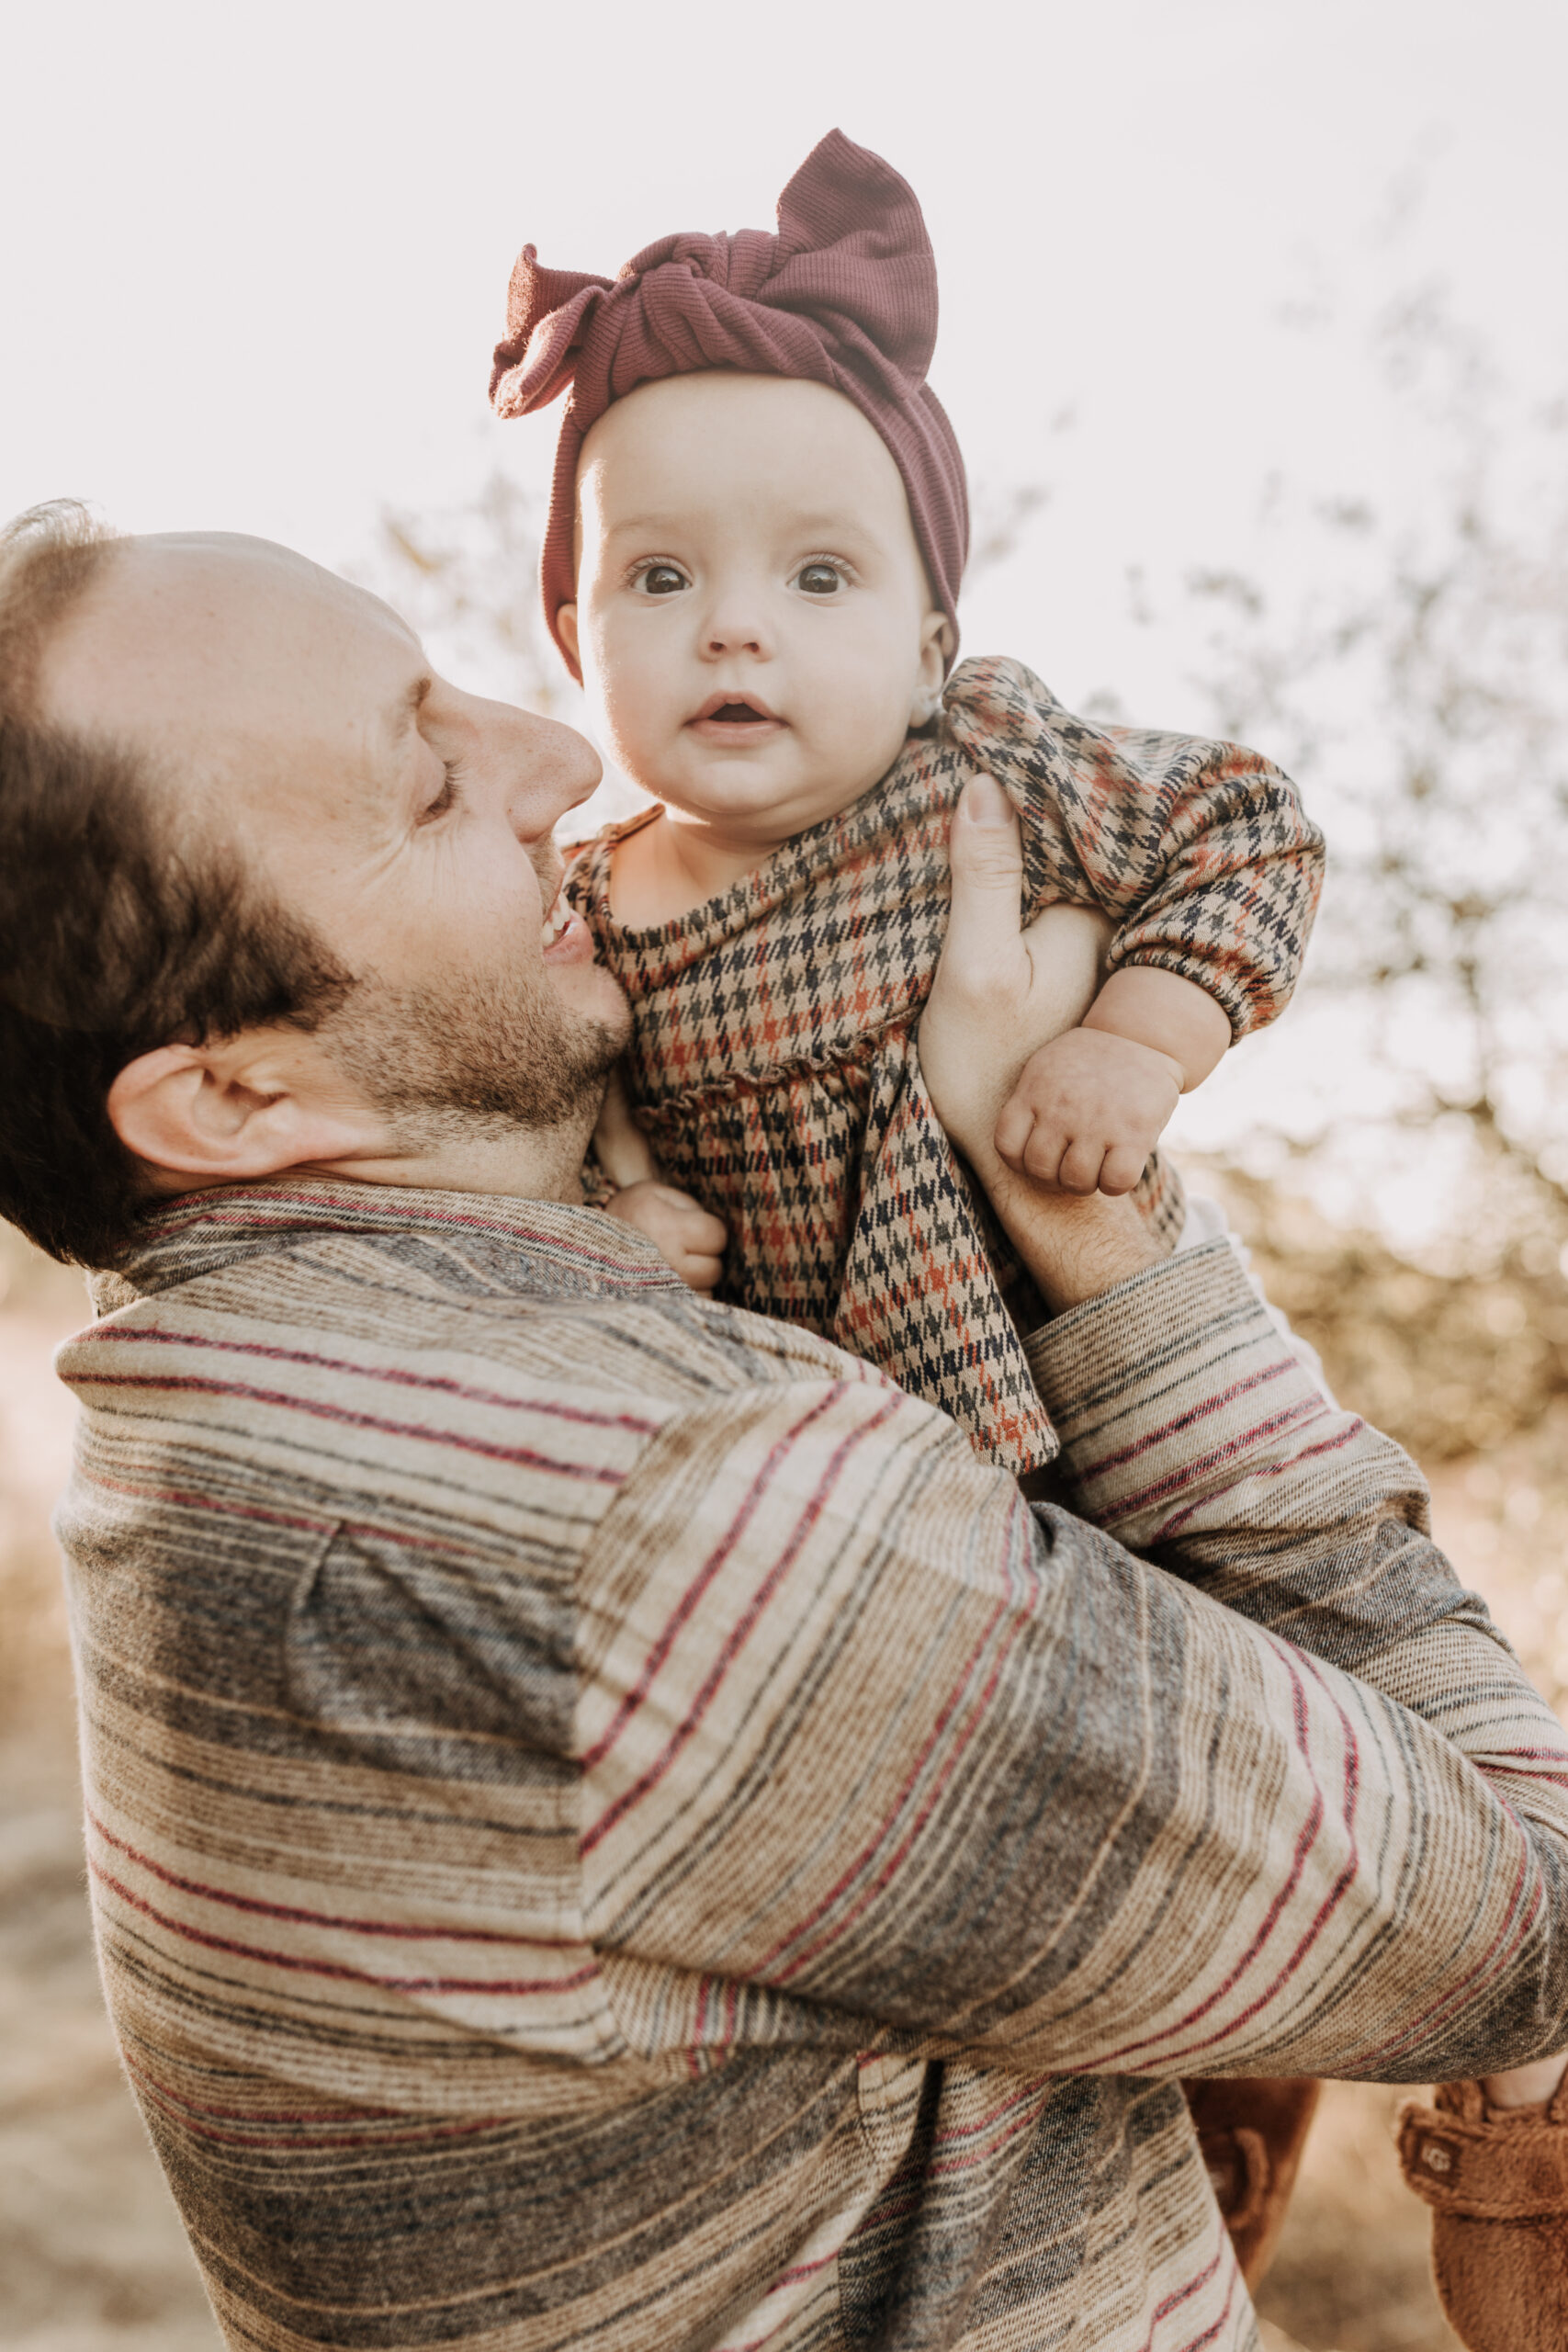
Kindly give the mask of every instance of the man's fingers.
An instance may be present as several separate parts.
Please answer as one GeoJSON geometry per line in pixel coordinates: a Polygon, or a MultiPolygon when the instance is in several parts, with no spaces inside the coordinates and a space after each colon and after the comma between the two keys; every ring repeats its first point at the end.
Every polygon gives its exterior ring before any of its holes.
{"type": "Polygon", "coordinates": [[[961,797],[951,825],[950,848],[953,894],[947,942],[948,956],[957,955],[969,972],[996,963],[998,950],[1016,955],[1021,927],[1022,857],[1018,820],[1001,786],[982,773],[971,778],[961,797]]]}

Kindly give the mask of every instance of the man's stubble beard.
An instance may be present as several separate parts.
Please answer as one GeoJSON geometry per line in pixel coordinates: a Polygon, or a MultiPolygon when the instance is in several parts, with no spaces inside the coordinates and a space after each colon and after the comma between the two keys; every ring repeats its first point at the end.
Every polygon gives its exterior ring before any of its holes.
{"type": "Polygon", "coordinates": [[[468,980],[450,992],[432,988],[399,989],[370,976],[355,987],[342,1011],[326,1024],[321,1036],[333,1058],[392,1125],[400,1147],[412,1148],[479,1136],[491,1139],[577,1125],[592,1129],[609,1074],[630,1033],[630,1011],[622,1003],[614,1018],[561,1008],[547,989],[493,977],[468,980]]]}

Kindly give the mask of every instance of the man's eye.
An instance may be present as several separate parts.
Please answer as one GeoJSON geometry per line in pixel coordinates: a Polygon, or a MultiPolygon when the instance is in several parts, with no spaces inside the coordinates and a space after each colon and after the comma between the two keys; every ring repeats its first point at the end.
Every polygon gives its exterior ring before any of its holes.
{"type": "Polygon", "coordinates": [[[685,576],[676,566],[667,563],[655,563],[648,566],[637,576],[637,584],[644,594],[653,596],[666,596],[679,593],[688,585],[685,576]]]}
{"type": "Polygon", "coordinates": [[[814,560],[804,565],[796,575],[795,584],[804,593],[811,596],[829,597],[835,595],[844,585],[843,576],[837,566],[825,560],[814,560]]]}
{"type": "Polygon", "coordinates": [[[446,762],[443,786],[435,797],[424,805],[419,812],[419,820],[423,825],[445,815],[456,805],[457,795],[457,786],[461,772],[460,762],[446,762]]]}

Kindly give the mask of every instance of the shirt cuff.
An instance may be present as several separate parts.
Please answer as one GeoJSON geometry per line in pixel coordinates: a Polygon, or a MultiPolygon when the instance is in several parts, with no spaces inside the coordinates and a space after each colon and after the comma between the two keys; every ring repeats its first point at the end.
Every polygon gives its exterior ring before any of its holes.
{"type": "Polygon", "coordinates": [[[1074,1485],[1076,1508],[1134,1548],[1145,1550],[1250,1469],[1292,1450],[1310,1425],[1334,1410],[1281,1338],[1226,1239],[1218,1238],[1145,1271],[1043,1327],[1025,1342],[1031,1371],[1063,1443],[1063,1466],[1074,1485]]]}

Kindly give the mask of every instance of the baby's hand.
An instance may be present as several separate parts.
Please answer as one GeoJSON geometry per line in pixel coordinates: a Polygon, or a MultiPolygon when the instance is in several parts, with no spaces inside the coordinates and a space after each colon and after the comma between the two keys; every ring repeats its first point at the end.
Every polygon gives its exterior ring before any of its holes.
{"type": "Polygon", "coordinates": [[[645,1135],[637,1125],[619,1064],[612,1071],[593,1137],[593,1152],[602,1170],[612,1184],[626,1190],[660,1177],[661,1171],[645,1135]]]}
{"type": "Polygon", "coordinates": [[[1182,1090],[1181,1066],[1164,1053],[1106,1030],[1077,1027],[1055,1038],[1032,1055],[997,1120],[994,1148],[1010,1168],[1077,1194],[1122,1195],[1136,1187],[1151,1151],[1177,1105],[1182,1090]]]}
{"type": "Polygon", "coordinates": [[[690,1195],[660,1181],[640,1180],[615,1193],[606,1205],[605,1214],[623,1218],[654,1242],[674,1272],[694,1290],[709,1294],[717,1286],[728,1235],[724,1226],[690,1195]]]}

